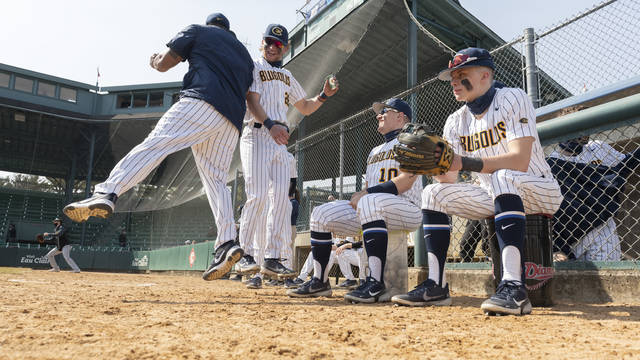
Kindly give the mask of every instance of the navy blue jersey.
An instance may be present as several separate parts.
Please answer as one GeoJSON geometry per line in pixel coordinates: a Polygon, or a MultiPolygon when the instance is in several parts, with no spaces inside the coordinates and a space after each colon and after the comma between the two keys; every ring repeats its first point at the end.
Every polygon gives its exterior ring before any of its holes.
{"type": "Polygon", "coordinates": [[[241,131],[242,123],[246,110],[246,94],[252,82],[253,62],[245,46],[230,32],[216,26],[196,25],[189,25],[166,44],[172,50],[189,62],[189,69],[184,77],[181,96],[201,99],[215,107],[217,111],[227,118],[241,131]]]}

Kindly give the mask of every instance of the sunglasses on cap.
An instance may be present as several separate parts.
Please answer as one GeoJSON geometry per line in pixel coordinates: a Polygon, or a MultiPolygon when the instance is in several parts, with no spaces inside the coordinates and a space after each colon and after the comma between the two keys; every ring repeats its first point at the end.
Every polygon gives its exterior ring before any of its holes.
{"type": "Polygon", "coordinates": [[[284,45],[281,41],[271,38],[265,38],[265,42],[267,46],[274,45],[279,48],[281,49],[285,46],[284,45]]]}
{"type": "Polygon", "coordinates": [[[448,68],[451,69],[451,68],[479,59],[476,57],[470,57],[469,55],[463,54],[458,54],[460,55],[456,55],[453,59],[449,61],[448,68]]]}

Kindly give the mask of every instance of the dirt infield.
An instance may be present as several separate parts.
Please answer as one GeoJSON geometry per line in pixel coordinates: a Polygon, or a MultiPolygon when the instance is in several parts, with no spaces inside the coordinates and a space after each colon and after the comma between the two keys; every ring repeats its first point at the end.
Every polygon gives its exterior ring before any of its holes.
{"type": "Polygon", "coordinates": [[[205,282],[198,277],[154,274],[72,273],[0,268],[0,359],[207,359],[236,358],[240,359],[297,358],[305,359],[442,358],[582,358],[615,359],[640,358],[640,304],[560,304],[552,308],[535,309],[530,317],[485,317],[479,309],[482,298],[454,294],[454,307],[411,309],[386,305],[346,305],[340,297],[307,300],[286,298],[284,289],[267,287],[260,290],[247,290],[241,283],[224,280],[205,282]]]}

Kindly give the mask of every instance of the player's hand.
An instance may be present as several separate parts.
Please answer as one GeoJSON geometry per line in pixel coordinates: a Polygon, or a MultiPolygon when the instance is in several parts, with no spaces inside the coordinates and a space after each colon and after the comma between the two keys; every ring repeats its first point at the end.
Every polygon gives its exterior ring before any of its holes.
{"type": "Polygon", "coordinates": [[[362,197],[369,193],[365,190],[363,190],[353,194],[350,201],[350,205],[355,209],[357,209],[358,202],[359,202],[362,197]]]}
{"type": "Polygon", "coordinates": [[[287,130],[284,126],[276,124],[269,130],[270,134],[276,143],[280,145],[284,145],[288,144],[289,136],[289,134],[287,130]]]}
{"type": "Polygon", "coordinates": [[[335,251],[337,250],[337,247],[334,245],[332,245],[332,249],[330,250],[335,251]]]}
{"type": "Polygon", "coordinates": [[[323,91],[324,92],[326,96],[330,97],[334,95],[339,89],[339,84],[338,79],[334,77],[333,79],[335,86],[336,87],[332,89],[330,82],[329,84],[330,79],[326,79],[324,84],[323,91]]]}
{"type": "Polygon", "coordinates": [[[157,53],[153,53],[155,54],[151,55],[149,64],[150,64],[151,67],[155,69],[154,62],[157,56],[159,56],[159,54],[157,53]]]}
{"type": "Polygon", "coordinates": [[[348,244],[344,244],[336,249],[336,255],[339,255],[347,249],[351,248],[352,247],[351,243],[346,243],[348,244]]]}
{"type": "Polygon", "coordinates": [[[553,261],[556,262],[561,262],[568,261],[568,258],[564,253],[560,252],[555,252],[553,255],[553,261]]]}

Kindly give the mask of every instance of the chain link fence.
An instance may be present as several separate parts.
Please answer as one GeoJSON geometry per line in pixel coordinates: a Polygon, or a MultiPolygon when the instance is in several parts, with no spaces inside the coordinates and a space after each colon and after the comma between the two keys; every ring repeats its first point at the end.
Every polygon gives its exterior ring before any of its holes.
{"type": "MultiPolygon", "coordinates": [[[[533,100],[537,106],[544,106],[640,75],[639,43],[640,0],[620,0],[604,2],[568,20],[537,33],[532,42],[522,36],[492,51],[496,67],[495,79],[510,87],[537,89],[538,98],[533,100]],[[535,64],[527,63],[527,45],[535,48],[535,64]],[[535,73],[527,77],[527,68],[535,73]]],[[[640,259],[640,242],[637,221],[640,217],[637,205],[640,191],[636,165],[640,140],[640,123],[591,135],[581,156],[568,156],[558,144],[547,144],[545,151],[567,198],[575,200],[556,214],[553,227],[556,250],[565,251],[571,259],[612,261],[640,259]]],[[[329,196],[339,199],[348,199],[352,193],[362,189],[367,156],[372,148],[382,143],[373,110],[366,109],[323,130],[297,141],[289,150],[296,155],[302,199],[298,221],[298,231],[309,230],[309,217],[314,207],[329,201],[329,196]]],[[[453,96],[448,83],[432,78],[394,97],[405,99],[413,108],[416,120],[427,124],[437,133],[441,133],[447,117],[461,106],[453,96]]],[[[487,261],[489,254],[484,240],[489,236],[480,224],[453,216],[449,260],[458,262],[487,261]]],[[[473,181],[473,177],[463,175],[460,181],[473,181]]]]}

